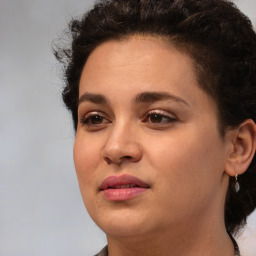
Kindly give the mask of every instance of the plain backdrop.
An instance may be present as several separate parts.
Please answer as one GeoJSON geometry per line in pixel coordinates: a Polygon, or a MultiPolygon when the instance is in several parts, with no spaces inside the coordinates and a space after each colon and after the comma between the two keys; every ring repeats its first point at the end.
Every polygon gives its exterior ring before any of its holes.
{"type": "MultiPolygon", "coordinates": [[[[60,78],[60,66],[54,58],[51,48],[52,41],[59,37],[70,19],[80,15],[92,5],[94,1],[84,0],[0,0],[0,256],[91,256],[98,252],[106,243],[105,236],[90,219],[83,205],[78,186],[72,158],[72,151],[74,136],[70,115],[65,109],[61,99],[62,82],[60,78]]],[[[246,229],[238,238],[239,243],[243,256],[256,256],[256,211],[250,217],[246,229]]],[[[236,0],[239,6],[252,20],[256,25],[256,0],[236,0]]]]}

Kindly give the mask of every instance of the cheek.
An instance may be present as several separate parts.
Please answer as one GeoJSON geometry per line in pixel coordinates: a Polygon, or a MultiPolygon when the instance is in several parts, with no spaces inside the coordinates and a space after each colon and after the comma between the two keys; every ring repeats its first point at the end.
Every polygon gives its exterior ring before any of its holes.
{"type": "Polygon", "coordinates": [[[97,144],[91,142],[86,139],[81,138],[77,136],[75,140],[73,152],[74,162],[77,175],[80,187],[92,182],[94,178],[95,172],[96,167],[99,162],[99,149],[97,148],[97,144]]]}
{"type": "Polygon", "coordinates": [[[97,146],[98,144],[91,141],[87,138],[85,139],[77,136],[75,140],[73,152],[75,167],[79,185],[81,194],[85,205],[89,213],[93,215],[95,211],[98,207],[95,198],[95,194],[97,191],[97,185],[95,184],[97,179],[97,175],[96,170],[98,165],[100,161],[99,156],[99,149],[97,146]]]}
{"type": "Polygon", "coordinates": [[[158,199],[158,208],[164,207],[166,212],[172,213],[178,218],[190,213],[197,215],[199,210],[205,209],[215,200],[215,196],[219,193],[221,185],[221,179],[223,171],[223,162],[222,147],[217,138],[213,139],[206,134],[192,133],[187,134],[183,133],[183,136],[173,136],[165,140],[165,143],[160,143],[154,147],[152,145],[147,148],[154,148],[148,158],[153,169],[157,171],[154,174],[158,185],[155,187],[156,193],[161,195],[158,199]],[[176,212],[172,211],[176,208],[176,212]]]}
{"type": "MultiPolygon", "coordinates": [[[[201,186],[212,180],[218,180],[224,168],[224,159],[223,146],[217,132],[213,131],[204,133],[203,130],[208,131],[210,129],[197,129],[193,130],[189,129],[181,134],[176,133],[175,136],[166,136],[164,142],[154,142],[155,146],[151,145],[147,147],[155,150],[152,150],[149,158],[151,162],[151,165],[154,165],[155,169],[159,170],[159,174],[161,176],[160,169],[162,173],[170,183],[174,183],[174,185],[187,183],[187,186],[201,186]],[[212,137],[208,135],[212,133],[212,137]]],[[[153,145],[152,139],[151,141],[153,145]]]]}

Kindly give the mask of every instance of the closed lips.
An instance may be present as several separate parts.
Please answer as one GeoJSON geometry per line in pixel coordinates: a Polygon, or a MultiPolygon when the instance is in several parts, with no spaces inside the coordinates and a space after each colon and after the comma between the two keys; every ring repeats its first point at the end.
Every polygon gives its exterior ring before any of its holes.
{"type": "Polygon", "coordinates": [[[121,189],[139,187],[144,188],[148,188],[150,187],[148,184],[133,176],[128,175],[124,174],[125,175],[115,176],[110,176],[105,179],[100,187],[100,190],[113,189],[121,189]]]}
{"type": "Polygon", "coordinates": [[[117,189],[128,188],[139,187],[137,185],[133,184],[127,184],[123,185],[118,185],[109,187],[107,188],[113,189],[117,189]]]}

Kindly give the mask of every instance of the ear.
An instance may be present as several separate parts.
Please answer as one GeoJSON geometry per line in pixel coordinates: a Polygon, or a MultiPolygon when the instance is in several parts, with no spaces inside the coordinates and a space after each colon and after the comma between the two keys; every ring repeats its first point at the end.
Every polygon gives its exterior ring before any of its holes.
{"type": "Polygon", "coordinates": [[[240,175],[246,171],[250,164],[255,154],[256,144],[256,125],[252,119],[248,119],[241,123],[238,127],[231,131],[230,139],[232,140],[231,146],[228,153],[227,158],[226,166],[225,170],[227,174],[231,176],[240,175]]]}

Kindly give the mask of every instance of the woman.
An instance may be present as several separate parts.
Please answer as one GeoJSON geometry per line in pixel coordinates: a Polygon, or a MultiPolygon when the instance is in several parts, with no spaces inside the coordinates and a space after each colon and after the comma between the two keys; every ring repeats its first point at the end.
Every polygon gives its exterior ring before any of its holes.
{"type": "Polygon", "coordinates": [[[63,100],[72,113],[76,135],[74,147],[74,161],[83,200],[90,215],[97,225],[106,233],[108,244],[98,255],[121,256],[131,255],[214,256],[228,256],[239,255],[239,250],[232,236],[245,222],[247,217],[255,208],[256,196],[255,191],[256,173],[255,158],[256,136],[256,36],[249,21],[231,2],[223,0],[102,0],[80,20],[73,20],[70,27],[73,36],[72,49],[59,49],[56,53],[58,58],[65,63],[66,86],[63,92],[63,100]]]}

